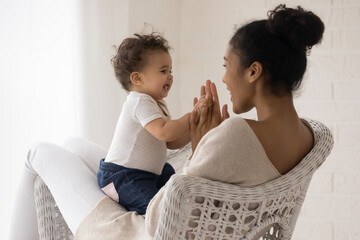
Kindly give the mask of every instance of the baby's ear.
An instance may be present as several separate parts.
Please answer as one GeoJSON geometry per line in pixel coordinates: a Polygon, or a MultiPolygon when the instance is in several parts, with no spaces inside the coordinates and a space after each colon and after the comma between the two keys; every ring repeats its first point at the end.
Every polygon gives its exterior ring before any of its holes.
{"type": "Polygon", "coordinates": [[[132,83],[133,84],[137,86],[139,86],[143,84],[142,77],[141,79],[141,74],[138,72],[132,72],[130,75],[130,79],[132,83]]]}

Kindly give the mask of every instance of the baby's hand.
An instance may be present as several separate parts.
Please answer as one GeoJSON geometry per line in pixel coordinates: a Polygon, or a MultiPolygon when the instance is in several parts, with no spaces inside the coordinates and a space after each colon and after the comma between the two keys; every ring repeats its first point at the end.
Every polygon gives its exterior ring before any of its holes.
{"type": "Polygon", "coordinates": [[[206,96],[204,95],[202,96],[201,96],[199,100],[196,98],[194,98],[194,107],[193,111],[199,111],[203,108],[206,107],[210,107],[212,104],[212,102],[210,98],[206,98],[206,96]]]}
{"type": "Polygon", "coordinates": [[[202,109],[206,108],[210,108],[212,104],[212,101],[210,97],[206,97],[206,95],[202,95],[199,100],[195,97],[193,103],[194,105],[193,112],[195,111],[197,112],[195,122],[198,122],[200,117],[200,113],[202,109]]]}

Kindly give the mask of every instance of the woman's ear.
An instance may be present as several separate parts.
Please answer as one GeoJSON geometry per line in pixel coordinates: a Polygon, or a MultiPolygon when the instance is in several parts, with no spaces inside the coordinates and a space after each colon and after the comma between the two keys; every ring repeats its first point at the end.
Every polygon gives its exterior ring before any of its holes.
{"type": "Polygon", "coordinates": [[[252,63],[248,69],[249,71],[249,82],[252,83],[256,81],[261,75],[263,72],[263,66],[260,62],[256,61],[252,63]]]}
{"type": "Polygon", "coordinates": [[[141,73],[137,72],[132,72],[130,75],[130,79],[133,85],[138,86],[139,86],[143,84],[141,77],[141,73]]]}

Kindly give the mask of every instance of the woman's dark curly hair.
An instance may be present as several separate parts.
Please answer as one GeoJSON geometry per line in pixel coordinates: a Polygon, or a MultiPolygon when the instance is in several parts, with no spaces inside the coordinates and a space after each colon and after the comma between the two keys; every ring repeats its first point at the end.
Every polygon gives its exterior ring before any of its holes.
{"type": "Polygon", "coordinates": [[[304,74],[306,70],[307,60],[306,56],[312,46],[320,42],[322,38],[324,30],[324,25],[320,18],[310,11],[306,11],[299,6],[295,9],[287,8],[284,4],[278,6],[273,10],[268,12],[268,19],[255,21],[245,25],[238,29],[230,41],[230,45],[235,53],[240,57],[240,61],[243,68],[248,68],[253,62],[258,61],[263,65],[264,73],[266,77],[266,86],[270,89],[272,93],[279,96],[284,94],[293,92],[299,88],[304,74]]]}
{"type": "Polygon", "coordinates": [[[124,39],[118,49],[116,55],[110,60],[114,68],[116,78],[122,86],[126,91],[130,91],[131,85],[130,74],[135,71],[140,71],[144,65],[144,54],[148,53],[148,51],[155,50],[162,50],[169,53],[170,48],[167,40],[159,33],[153,32],[150,34],[134,34],[134,37],[124,39]]]}

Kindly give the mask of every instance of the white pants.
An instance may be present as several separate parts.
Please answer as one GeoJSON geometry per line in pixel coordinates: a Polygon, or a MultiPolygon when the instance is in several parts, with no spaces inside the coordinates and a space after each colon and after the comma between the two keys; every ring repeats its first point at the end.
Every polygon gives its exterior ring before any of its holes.
{"type": "Polygon", "coordinates": [[[23,173],[15,204],[14,212],[10,232],[10,240],[39,240],[37,221],[34,197],[34,181],[39,174],[50,190],[61,212],[71,231],[75,233],[81,222],[90,212],[105,196],[98,186],[96,177],[100,160],[106,156],[106,150],[88,141],[78,138],[72,138],[65,142],[63,147],[48,143],[40,143],[34,146],[29,152],[23,173]]]}

